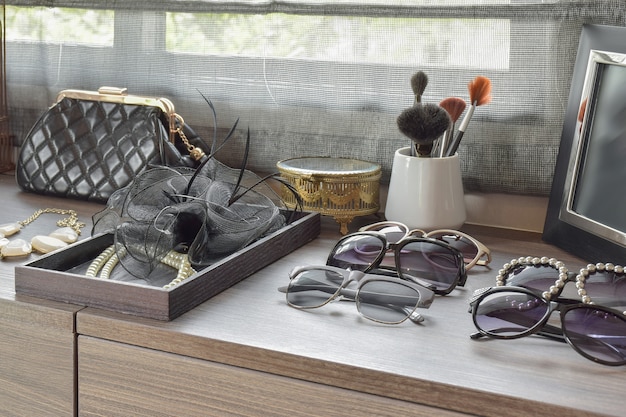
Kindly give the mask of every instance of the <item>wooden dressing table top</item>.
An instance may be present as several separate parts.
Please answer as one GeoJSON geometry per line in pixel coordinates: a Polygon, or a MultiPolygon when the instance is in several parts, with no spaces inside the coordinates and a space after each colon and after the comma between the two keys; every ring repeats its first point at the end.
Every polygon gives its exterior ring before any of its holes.
{"type": "MultiPolygon", "coordinates": [[[[0,304],[3,308],[2,318],[28,321],[74,331],[75,325],[75,313],[84,307],[14,294],[14,266],[32,260],[36,254],[28,257],[6,258],[0,261],[0,304]]],[[[22,221],[32,215],[37,210],[45,207],[76,210],[81,221],[87,224],[83,230],[80,239],[90,236],[91,215],[101,209],[103,205],[92,203],[75,201],[59,198],[45,197],[20,191],[12,174],[0,174],[0,224],[22,221]]],[[[54,214],[44,214],[9,239],[19,238],[27,240],[38,234],[48,234],[57,229],[56,222],[64,216],[54,214]]]]}
{"type": "Polygon", "coordinates": [[[466,228],[494,252],[491,268],[475,268],[470,271],[467,286],[443,297],[438,296],[430,309],[420,312],[427,318],[423,324],[380,325],[362,318],[350,302],[336,302],[315,310],[303,311],[288,307],[278,287],[287,284],[289,269],[298,264],[323,264],[331,248],[340,237],[333,220],[324,217],[322,235],[313,242],[285,257],[170,323],[132,318],[88,308],[79,312],[77,324],[79,333],[212,361],[469,413],[489,416],[623,415],[624,379],[626,368],[597,365],[579,355],[568,345],[537,337],[509,341],[493,340],[470,340],[469,335],[475,331],[469,312],[467,300],[474,290],[492,284],[500,266],[511,259],[523,255],[548,255],[563,260],[574,270],[584,266],[584,262],[542,242],[537,234],[492,232],[481,228],[466,228]]]}
{"type": "MultiPolygon", "coordinates": [[[[76,330],[80,334],[236,366],[479,415],[502,416],[534,415],[539,416],[567,415],[571,416],[624,415],[626,367],[609,367],[595,364],[579,355],[569,345],[534,336],[516,340],[471,340],[468,335],[475,331],[468,309],[467,299],[475,289],[493,285],[498,270],[503,263],[520,256],[550,256],[565,261],[571,271],[582,267],[585,262],[540,241],[540,235],[469,226],[463,229],[491,248],[493,260],[490,268],[476,267],[470,270],[466,287],[437,298],[430,309],[421,311],[427,320],[422,324],[381,325],[361,318],[354,305],[348,302],[336,302],[319,309],[303,311],[288,307],[278,287],[286,284],[290,268],[302,264],[323,264],[331,248],[340,237],[334,219],[322,218],[322,233],[319,238],[281,259],[173,321],[165,322],[17,296],[19,304],[42,305],[77,311],[76,330]]],[[[101,205],[22,194],[14,184],[13,177],[0,176],[0,193],[8,205],[1,222],[19,220],[41,207],[75,208],[82,219],[88,219],[85,235],[89,232],[91,214],[100,209],[101,205]]],[[[16,301],[13,287],[11,262],[3,261],[0,267],[0,305],[16,301]]],[[[364,217],[351,226],[351,230],[375,221],[376,217],[364,217]]]]}

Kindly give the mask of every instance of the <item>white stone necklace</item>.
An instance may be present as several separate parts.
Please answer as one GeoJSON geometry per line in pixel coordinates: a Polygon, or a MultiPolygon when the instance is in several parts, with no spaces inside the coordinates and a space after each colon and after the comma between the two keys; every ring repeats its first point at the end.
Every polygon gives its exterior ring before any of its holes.
{"type": "Polygon", "coordinates": [[[0,259],[6,257],[16,257],[29,255],[34,250],[41,253],[47,253],[64,247],[77,241],[82,228],[86,223],[79,222],[77,213],[73,210],[50,208],[45,208],[38,210],[25,220],[0,225],[0,259]],[[38,219],[41,215],[47,213],[56,214],[67,216],[57,222],[58,229],[48,235],[38,235],[33,237],[30,242],[20,238],[11,240],[7,238],[17,233],[22,229],[38,219]]]}

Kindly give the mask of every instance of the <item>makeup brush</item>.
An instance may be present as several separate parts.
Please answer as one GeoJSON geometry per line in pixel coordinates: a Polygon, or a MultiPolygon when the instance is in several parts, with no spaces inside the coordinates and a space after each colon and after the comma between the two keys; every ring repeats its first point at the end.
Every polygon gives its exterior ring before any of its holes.
{"type": "Polygon", "coordinates": [[[404,110],[397,118],[397,124],[400,131],[406,136],[412,140],[418,156],[430,156],[432,151],[434,141],[444,133],[451,123],[450,117],[446,111],[438,105],[432,104],[418,104],[410,108],[404,110]]]}
{"type": "Polygon", "coordinates": [[[447,149],[448,144],[452,138],[453,134],[454,134],[455,124],[465,109],[466,107],[466,103],[463,99],[456,97],[450,97],[442,100],[439,105],[448,112],[451,120],[451,124],[445,133],[441,142],[439,152],[439,156],[443,157],[447,149]]]}
{"type": "Polygon", "coordinates": [[[578,114],[577,119],[580,124],[579,128],[579,132],[582,132],[582,124],[586,110],[587,104],[587,98],[585,98],[583,102],[581,104],[578,114]]]}
{"type": "Polygon", "coordinates": [[[411,78],[411,87],[414,93],[415,97],[414,105],[415,104],[421,103],[421,98],[426,87],[428,83],[428,78],[426,74],[421,71],[417,71],[411,78]]]}
{"type": "MultiPolygon", "coordinates": [[[[423,93],[428,83],[428,76],[422,71],[418,71],[411,76],[410,82],[412,90],[414,94],[414,105],[420,104],[423,93]]],[[[417,156],[415,148],[412,143],[411,150],[411,156],[417,156]]]]}
{"type": "Polygon", "coordinates": [[[466,114],[459,128],[459,131],[453,141],[449,146],[445,156],[452,156],[457,150],[466,129],[472,117],[476,107],[488,104],[491,100],[491,82],[488,77],[478,76],[468,84],[468,88],[471,105],[466,114]]]}

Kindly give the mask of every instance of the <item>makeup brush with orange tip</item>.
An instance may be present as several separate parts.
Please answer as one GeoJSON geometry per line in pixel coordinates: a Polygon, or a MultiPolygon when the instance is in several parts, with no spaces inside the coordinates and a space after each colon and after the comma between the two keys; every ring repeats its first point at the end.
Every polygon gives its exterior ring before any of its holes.
{"type": "Polygon", "coordinates": [[[585,98],[581,104],[577,118],[577,119],[580,124],[579,129],[579,133],[582,132],[583,122],[586,110],[587,104],[587,98],[585,98]]]}
{"type": "Polygon", "coordinates": [[[454,140],[448,147],[446,154],[446,156],[451,156],[455,154],[458,149],[460,143],[466,129],[472,117],[476,107],[488,104],[491,100],[491,82],[488,77],[478,76],[468,84],[468,88],[470,99],[470,106],[459,128],[459,130],[454,140]]]}
{"type": "Polygon", "coordinates": [[[466,108],[466,101],[457,97],[449,97],[442,100],[439,105],[450,115],[451,123],[443,136],[440,145],[439,152],[439,156],[443,157],[451,140],[454,133],[456,121],[458,120],[463,112],[466,108]]]}

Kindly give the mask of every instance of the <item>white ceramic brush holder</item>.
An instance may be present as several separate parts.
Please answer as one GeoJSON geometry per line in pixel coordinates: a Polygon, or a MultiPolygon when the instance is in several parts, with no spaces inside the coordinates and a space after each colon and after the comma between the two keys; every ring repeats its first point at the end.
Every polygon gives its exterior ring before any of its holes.
{"type": "Polygon", "coordinates": [[[448,157],[423,157],[411,156],[410,147],[396,150],[394,157],[385,213],[386,220],[402,222],[411,228],[419,228],[427,231],[438,229],[459,229],[466,220],[466,213],[460,165],[460,160],[458,154],[448,157]]]}

